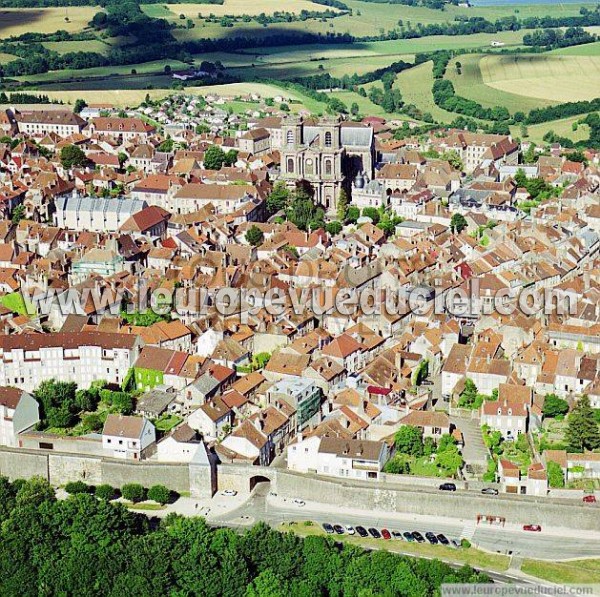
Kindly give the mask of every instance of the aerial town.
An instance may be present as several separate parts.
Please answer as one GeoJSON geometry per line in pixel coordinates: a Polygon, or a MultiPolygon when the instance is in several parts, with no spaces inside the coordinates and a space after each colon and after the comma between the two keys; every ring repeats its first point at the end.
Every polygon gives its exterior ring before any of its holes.
{"type": "MultiPolygon", "coordinates": [[[[445,492],[475,493],[479,500],[509,494],[592,505],[600,482],[600,218],[600,153],[517,141],[511,137],[442,127],[412,135],[409,125],[369,116],[356,120],[286,112],[254,96],[247,110],[234,115],[216,93],[202,98],[181,93],[125,111],[109,105],[4,106],[0,116],[0,322],[0,460],[2,471],[31,465],[25,456],[48,455],[52,483],[111,483],[109,463],[132,462],[124,476],[138,479],[134,466],[190,471],[184,483],[165,472],[164,485],[192,497],[241,500],[263,482],[271,483],[271,500],[286,491],[274,481],[291,474],[298,484],[287,498],[301,508],[312,495],[309,480],[370,487],[420,486],[445,498],[445,492]]],[[[461,538],[474,537],[475,516],[461,538]]],[[[496,514],[477,505],[478,518],[496,514]]]]}

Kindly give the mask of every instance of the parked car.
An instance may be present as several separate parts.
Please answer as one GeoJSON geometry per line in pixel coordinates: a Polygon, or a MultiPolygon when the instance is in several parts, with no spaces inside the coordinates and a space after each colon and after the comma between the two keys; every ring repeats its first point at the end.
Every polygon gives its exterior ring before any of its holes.
{"type": "Polygon", "coordinates": [[[453,483],[443,483],[439,486],[439,490],[446,491],[456,491],[456,485],[453,483]]]}
{"type": "Polygon", "coordinates": [[[460,541],[456,540],[457,539],[452,539],[451,542],[450,542],[453,547],[457,548],[461,547],[461,545],[460,541]]]}
{"type": "Polygon", "coordinates": [[[417,531],[414,531],[412,534],[413,537],[416,542],[420,543],[424,543],[425,541],[425,539],[421,533],[417,531]]]}
{"type": "Polygon", "coordinates": [[[363,538],[368,536],[368,532],[367,531],[364,527],[360,526],[356,526],[356,531],[360,537],[364,537],[363,538]]]}
{"type": "Polygon", "coordinates": [[[355,530],[353,526],[349,525],[345,525],[345,529],[346,533],[350,535],[354,535],[356,531],[355,530]]]}
{"type": "Polygon", "coordinates": [[[433,545],[436,545],[438,542],[437,536],[432,532],[427,532],[425,536],[429,543],[433,545]]]}
{"type": "Polygon", "coordinates": [[[341,525],[337,524],[336,523],[333,527],[336,534],[342,535],[345,533],[344,529],[341,525]]]}
{"type": "Polygon", "coordinates": [[[526,531],[537,532],[541,532],[543,528],[539,525],[535,524],[528,524],[523,526],[523,530],[526,531]]]}
{"type": "Polygon", "coordinates": [[[237,491],[231,489],[227,489],[223,491],[220,493],[224,496],[232,497],[237,495],[237,491]]]}
{"type": "Polygon", "coordinates": [[[300,499],[296,498],[297,499],[293,499],[292,502],[293,504],[299,507],[301,507],[305,506],[305,501],[304,501],[300,499]]]}
{"type": "Polygon", "coordinates": [[[403,538],[402,532],[396,531],[395,530],[391,532],[393,538],[397,540],[402,540],[403,538]]]}
{"type": "Polygon", "coordinates": [[[334,529],[332,525],[328,523],[323,523],[322,528],[323,526],[323,528],[327,534],[332,534],[334,533],[334,529]]]}
{"type": "Polygon", "coordinates": [[[585,495],[583,498],[583,502],[586,503],[596,503],[597,501],[596,497],[597,496],[589,494],[591,495],[585,495]]]}
{"type": "Polygon", "coordinates": [[[368,529],[368,533],[374,538],[377,539],[381,538],[381,534],[380,533],[376,528],[372,527],[368,529]]]}
{"type": "Polygon", "coordinates": [[[499,491],[495,488],[489,488],[489,487],[481,490],[481,493],[485,495],[498,495],[499,493],[499,491]]]}
{"type": "Polygon", "coordinates": [[[448,539],[443,534],[439,534],[438,533],[437,538],[440,544],[445,545],[449,545],[450,543],[448,539]]]}
{"type": "Polygon", "coordinates": [[[403,535],[404,539],[408,542],[414,542],[415,540],[413,533],[406,531],[408,532],[404,532],[403,535]]]}
{"type": "Polygon", "coordinates": [[[389,540],[391,539],[391,534],[389,530],[384,528],[384,529],[381,530],[381,534],[384,540],[389,540]]]}

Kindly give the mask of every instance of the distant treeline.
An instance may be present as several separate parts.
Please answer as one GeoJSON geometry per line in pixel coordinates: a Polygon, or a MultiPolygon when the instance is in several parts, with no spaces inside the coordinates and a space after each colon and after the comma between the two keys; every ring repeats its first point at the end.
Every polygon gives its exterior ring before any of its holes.
{"type": "Polygon", "coordinates": [[[541,47],[549,49],[554,49],[595,42],[598,38],[594,35],[589,33],[580,27],[570,27],[564,32],[560,29],[549,29],[537,30],[532,33],[523,35],[523,43],[528,46],[541,47]]]}

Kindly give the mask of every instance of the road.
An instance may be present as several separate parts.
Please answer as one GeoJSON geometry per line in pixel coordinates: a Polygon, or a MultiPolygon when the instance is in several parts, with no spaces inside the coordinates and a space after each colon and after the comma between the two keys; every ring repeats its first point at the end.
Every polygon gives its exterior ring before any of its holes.
{"type": "MultiPolygon", "coordinates": [[[[517,524],[504,527],[483,525],[476,526],[474,522],[450,518],[346,509],[326,504],[311,502],[302,507],[295,505],[289,500],[269,495],[269,485],[259,484],[247,500],[237,507],[223,513],[213,510],[214,515],[207,517],[210,523],[237,526],[246,526],[262,520],[273,526],[287,521],[312,520],[318,523],[326,522],[384,528],[392,530],[442,533],[452,540],[467,535],[472,543],[485,550],[518,556],[551,560],[594,557],[600,557],[600,533],[544,528],[541,533],[523,531],[517,524]]],[[[213,500],[228,499],[218,495],[213,500]]]]}

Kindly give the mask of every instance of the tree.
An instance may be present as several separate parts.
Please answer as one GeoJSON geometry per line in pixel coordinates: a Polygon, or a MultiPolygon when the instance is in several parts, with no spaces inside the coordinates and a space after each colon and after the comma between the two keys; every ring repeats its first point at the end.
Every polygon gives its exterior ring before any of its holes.
{"type": "Polygon", "coordinates": [[[342,223],[336,220],[330,222],[326,225],[326,229],[329,234],[333,236],[334,236],[340,233],[343,227],[342,223]]]}
{"type": "Polygon", "coordinates": [[[90,493],[90,488],[87,484],[82,481],[74,481],[66,484],[65,489],[66,492],[72,495],[80,493],[90,493]]]}
{"type": "Polygon", "coordinates": [[[394,437],[396,450],[401,453],[418,457],[423,455],[423,433],[421,428],[410,425],[403,425],[398,431],[394,437]]]}
{"type": "Polygon", "coordinates": [[[588,395],[583,395],[578,402],[568,417],[568,424],[566,432],[566,438],[570,449],[575,452],[582,452],[585,450],[594,450],[600,447],[600,433],[596,422],[594,416],[593,410],[590,405],[590,401],[588,395]]]}
{"type": "Polygon", "coordinates": [[[88,163],[87,157],[81,148],[75,145],[67,145],[62,148],[60,152],[60,160],[63,168],[68,169],[75,167],[85,167],[88,163]]]}
{"type": "Polygon", "coordinates": [[[343,221],[345,217],[349,202],[349,198],[345,190],[342,188],[340,191],[337,201],[337,216],[340,221],[343,221]]]}
{"type": "Polygon", "coordinates": [[[32,477],[32,478],[22,483],[16,495],[15,502],[17,506],[26,505],[38,506],[45,501],[53,501],[56,499],[54,490],[51,486],[48,481],[40,477],[32,477]]]}
{"type": "Polygon", "coordinates": [[[225,159],[225,155],[221,148],[215,145],[213,145],[207,149],[204,156],[204,168],[208,170],[219,170],[222,166],[225,159]]]}
{"type": "Polygon", "coordinates": [[[468,377],[465,382],[465,386],[459,397],[458,406],[462,408],[469,408],[473,409],[479,407],[483,401],[481,397],[478,393],[477,387],[473,381],[468,377]]]}
{"type": "Polygon", "coordinates": [[[281,210],[287,209],[290,197],[290,193],[284,181],[278,181],[274,186],[272,191],[267,198],[266,205],[269,214],[274,214],[281,210]]]}
{"type": "Polygon", "coordinates": [[[101,484],[95,488],[95,496],[99,499],[106,501],[114,500],[117,496],[117,490],[108,484],[101,484]]]}
{"type": "Polygon", "coordinates": [[[563,416],[567,414],[569,410],[569,405],[567,401],[558,397],[556,394],[547,394],[545,397],[543,407],[543,413],[544,417],[554,418],[558,416],[563,416]]]}
{"type": "Polygon", "coordinates": [[[551,488],[563,488],[565,485],[564,475],[561,467],[558,463],[550,460],[547,464],[548,483],[551,488]]]}
{"type": "Polygon", "coordinates": [[[346,212],[346,216],[345,221],[349,223],[356,223],[358,220],[360,216],[360,210],[358,207],[354,206],[349,206],[346,212]]]}
{"type": "Polygon", "coordinates": [[[355,102],[354,101],[351,105],[350,111],[353,116],[357,116],[359,113],[359,107],[357,103],[355,102]]]}
{"type": "Polygon", "coordinates": [[[271,569],[266,569],[261,572],[258,575],[247,588],[245,595],[245,597],[284,597],[288,594],[284,583],[275,575],[271,569]]]}
{"type": "Polygon", "coordinates": [[[365,207],[362,211],[362,215],[363,217],[367,217],[371,219],[374,225],[378,223],[380,218],[380,214],[378,210],[374,207],[365,207]]]}
{"type": "Polygon", "coordinates": [[[261,229],[258,226],[254,225],[247,230],[245,237],[246,241],[251,245],[255,247],[261,245],[264,239],[264,235],[261,229]]]}
{"type": "Polygon", "coordinates": [[[464,461],[456,445],[454,445],[442,451],[437,452],[435,461],[437,466],[442,469],[446,476],[454,476],[463,465],[464,461]]]}
{"type": "Polygon", "coordinates": [[[80,98],[79,98],[75,100],[74,107],[73,109],[74,113],[78,114],[88,105],[86,101],[80,98]]]}
{"type": "Polygon", "coordinates": [[[18,204],[14,209],[12,213],[11,220],[12,224],[18,225],[21,220],[25,217],[25,206],[22,204],[18,204]]]}
{"type": "Polygon", "coordinates": [[[124,499],[128,500],[135,503],[136,502],[143,501],[145,498],[145,491],[144,487],[140,484],[134,483],[126,484],[121,488],[121,493],[124,499]]]}
{"type": "Polygon", "coordinates": [[[304,190],[298,189],[295,194],[287,211],[287,218],[301,230],[308,230],[309,224],[314,221],[317,214],[317,208],[312,199],[304,190]]]}
{"type": "Polygon", "coordinates": [[[452,215],[450,225],[451,230],[455,233],[459,233],[467,227],[467,222],[464,216],[460,213],[456,213],[452,215]]]}
{"type": "Polygon", "coordinates": [[[456,150],[451,150],[446,152],[441,156],[443,160],[446,160],[452,167],[454,169],[458,171],[463,171],[464,167],[463,161],[460,156],[456,150]]]}
{"type": "Polygon", "coordinates": [[[157,502],[164,505],[164,504],[168,503],[171,497],[171,491],[166,487],[162,485],[155,485],[149,488],[147,496],[150,500],[157,502]]]}

